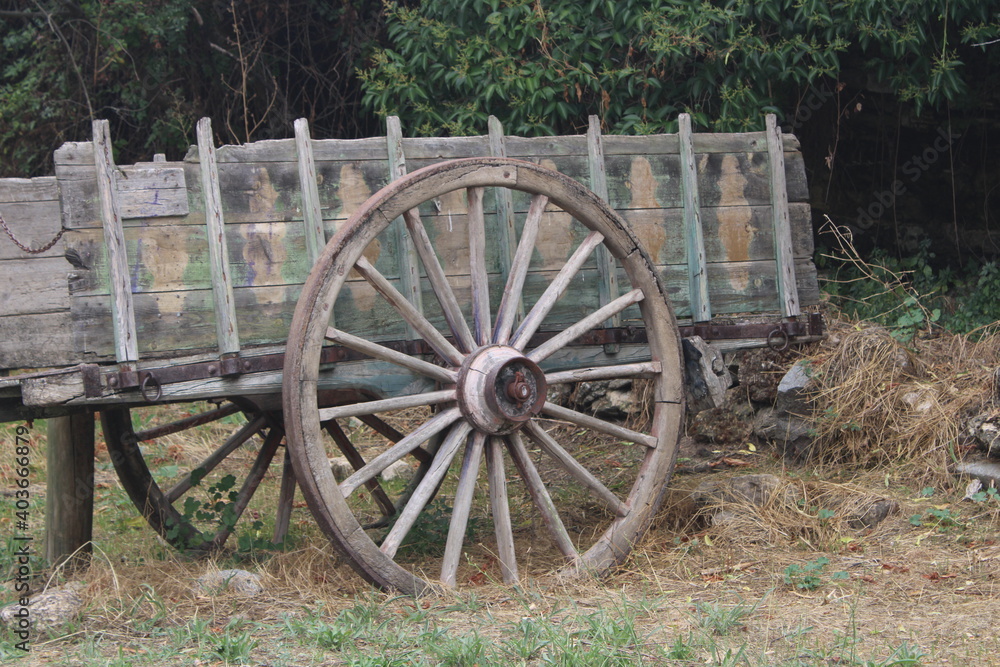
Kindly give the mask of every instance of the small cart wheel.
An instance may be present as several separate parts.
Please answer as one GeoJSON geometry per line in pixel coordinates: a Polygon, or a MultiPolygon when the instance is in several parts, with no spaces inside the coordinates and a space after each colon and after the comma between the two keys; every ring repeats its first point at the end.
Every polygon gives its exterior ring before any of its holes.
{"type": "MultiPolygon", "coordinates": [[[[214,552],[222,549],[238,525],[254,531],[257,544],[282,543],[287,533],[295,486],[293,471],[286,455],[279,456],[285,462],[278,498],[250,504],[285,438],[280,415],[255,410],[245,402],[226,401],[193,414],[184,414],[162,421],[162,415],[171,411],[169,406],[106,409],[101,414],[102,427],[111,459],[124,489],[155,532],[176,549],[191,552],[214,552]],[[187,468],[176,461],[189,449],[205,447],[205,456],[201,462],[187,468]],[[277,510],[272,533],[261,537],[261,513],[276,506],[277,510]],[[181,437],[171,446],[168,442],[171,436],[181,437]],[[134,424],[156,418],[157,423],[134,424]]],[[[183,404],[179,412],[189,413],[195,404],[183,404]]]]}
{"type": "Polygon", "coordinates": [[[496,577],[512,584],[525,576],[603,574],[626,558],[659,507],[672,470],[683,410],[681,347],[674,316],[654,267],[627,224],[599,198],[568,177],[531,163],[498,158],[471,158],[429,166],[394,182],[368,200],[329,244],[307,280],[293,317],[284,370],[283,400],[290,454],[306,499],[320,526],[360,574],[376,584],[416,595],[439,583],[452,586],[496,577]],[[324,409],[317,400],[333,367],[321,364],[321,348],[332,343],[416,379],[391,398],[324,409]],[[640,425],[595,417],[550,400],[550,387],[571,382],[609,380],[622,384],[645,378],[651,405],[640,425]],[[322,430],[331,420],[390,419],[401,410],[410,410],[395,427],[408,433],[359,448],[360,468],[338,484],[331,470],[322,430]],[[422,311],[403,295],[405,281],[391,279],[372,263],[369,245],[401,215],[423,267],[415,293],[425,295],[422,311]],[[495,232],[487,232],[483,204],[485,188],[510,189],[527,210],[507,269],[497,269],[495,232]],[[399,485],[391,521],[376,521],[364,488],[375,481],[389,493],[395,489],[381,480],[390,465],[419,450],[433,457],[428,470],[406,489],[399,485]],[[624,288],[599,301],[593,253],[602,244],[617,264],[624,288]],[[352,297],[367,286],[383,297],[379,329],[373,336],[369,321],[352,309],[352,297]],[[443,202],[465,201],[461,215],[439,214],[439,224],[429,230],[420,220],[419,206],[433,215],[443,202]],[[396,331],[416,332],[402,341],[372,340],[391,329],[390,315],[400,323],[396,331]],[[440,246],[467,232],[466,251],[446,255],[440,246]],[[608,337],[605,321],[620,317],[619,337],[608,337]],[[567,250],[554,262],[553,245],[567,250]],[[594,287],[589,298],[580,285],[594,287]]]}

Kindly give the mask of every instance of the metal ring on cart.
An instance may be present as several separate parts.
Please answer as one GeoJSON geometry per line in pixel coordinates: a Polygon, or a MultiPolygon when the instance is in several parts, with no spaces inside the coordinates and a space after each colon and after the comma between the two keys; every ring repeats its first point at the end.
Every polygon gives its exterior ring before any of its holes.
{"type": "Polygon", "coordinates": [[[160,400],[162,396],[162,386],[160,383],[152,373],[146,373],[140,385],[140,391],[143,399],[149,402],[156,402],[160,400]],[[155,392],[152,397],[148,394],[151,386],[155,392]]]}
{"type": "Polygon", "coordinates": [[[767,335],[767,346],[776,351],[783,351],[788,349],[790,341],[789,333],[781,328],[776,328],[767,335]]]}

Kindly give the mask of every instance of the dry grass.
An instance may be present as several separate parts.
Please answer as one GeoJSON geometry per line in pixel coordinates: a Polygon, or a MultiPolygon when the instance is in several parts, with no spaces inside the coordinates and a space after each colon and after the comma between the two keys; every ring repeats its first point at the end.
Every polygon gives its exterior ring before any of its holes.
{"type": "MultiPolygon", "coordinates": [[[[634,624],[637,639],[620,654],[636,664],[725,664],[726,651],[743,651],[749,665],[892,664],[886,656],[903,646],[918,646],[927,655],[914,664],[989,664],[1000,649],[993,622],[1000,610],[1000,508],[963,501],[945,476],[952,456],[962,454],[961,418],[991,401],[1000,353],[1000,338],[987,338],[975,344],[953,336],[917,341],[908,349],[883,332],[834,323],[831,339],[808,358],[820,384],[822,466],[789,467],[776,452],[763,449],[748,457],[754,467],[737,471],[774,474],[781,482],[763,505],[731,499],[715,506],[695,506],[690,493],[700,482],[727,476],[716,473],[676,477],[655,523],[624,565],[604,581],[558,581],[548,576],[560,562],[549,550],[543,527],[529,520],[530,500],[511,485],[517,548],[529,577],[518,589],[501,585],[488,539],[468,545],[469,558],[460,575],[463,590],[423,601],[372,590],[317,532],[306,509],[297,507],[292,520],[300,535],[294,549],[255,561],[187,560],[159,546],[112,483],[98,490],[99,513],[92,566],[74,577],[84,580],[87,605],[81,621],[66,636],[37,640],[30,664],[60,665],[127,664],[238,664],[210,657],[196,641],[210,642],[234,622],[246,623],[257,642],[250,665],[352,664],[362,655],[393,655],[419,665],[445,661],[427,646],[480,635],[495,651],[478,664],[539,664],[541,654],[523,662],[504,652],[526,619],[547,629],[550,650],[565,639],[568,655],[598,648],[597,640],[584,632],[597,613],[606,625],[634,624]],[[322,648],[289,630],[289,619],[334,623],[340,613],[360,606],[372,608],[378,621],[349,643],[352,653],[322,648]],[[264,577],[265,593],[249,600],[229,593],[213,596],[194,590],[191,583],[206,570],[235,566],[252,570],[264,577]],[[710,631],[712,617],[743,609],[749,611],[729,636],[710,631]],[[855,520],[886,499],[898,508],[874,528],[855,520]],[[693,651],[689,659],[665,661],[666,650],[680,640],[693,651]],[[205,626],[202,641],[194,638],[199,622],[205,626]],[[931,508],[950,521],[929,519],[931,508]]],[[[586,465],[614,477],[615,443],[578,439],[572,449],[586,465]]],[[[184,457],[164,456],[180,462],[197,461],[218,442],[218,433],[201,442],[183,443],[184,457]]],[[[583,511],[565,519],[581,537],[606,518],[583,511]]],[[[574,440],[568,428],[559,441],[574,440]]]]}
{"type": "Polygon", "coordinates": [[[941,479],[954,459],[961,456],[965,444],[963,436],[964,418],[994,400],[995,371],[1000,364],[1000,336],[988,336],[975,343],[961,336],[945,335],[929,339],[915,339],[911,347],[904,346],[884,329],[873,327],[857,329],[851,324],[835,323],[829,344],[811,359],[811,370],[819,387],[815,414],[820,455],[824,463],[863,467],[904,465],[926,479],[941,479]]]}

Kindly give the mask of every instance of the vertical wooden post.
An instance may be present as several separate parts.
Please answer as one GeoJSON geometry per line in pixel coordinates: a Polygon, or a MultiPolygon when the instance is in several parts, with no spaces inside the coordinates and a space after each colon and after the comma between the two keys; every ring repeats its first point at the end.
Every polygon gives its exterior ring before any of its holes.
{"type": "Polygon", "coordinates": [[[782,136],[774,114],[767,114],[766,119],[766,137],[769,159],[770,181],[778,298],[784,317],[795,317],[800,314],[791,231],[789,217],[782,136]]]}
{"type": "MultiPolygon", "coordinates": [[[[417,253],[403,220],[399,218],[392,223],[399,251],[399,263],[402,292],[416,309],[422,313],[422,296],[420,290],[420,277],[417,253]]],[[[398,117],[390,115],[387,119],[387,144],[390,182],[396,180],[406,174],[405,156],[403,151],[401,125],[398,117]]],[[[416,338],[416,333],[408,324],[407,329],[411,338],[416,338]]]]}
{"type": "MultiPolygon", "coordinates": [[[[512,193],[510,189],[504,188],[495,188],[498,223],[496,228],[498,236],[497,247],[499,251],[501,266],[503,273],[503,279],[506,283],[516,249],[516,232],[512,193]]],[[[506,158],[507,156],[502,124],[496,117],[491,115],[488,120],[488,137],[491,156],[506,158]]]]}
{"type": "MultiPolygon", "coordinates": [[[[609,203],[609,198],[599,117],[591,115],[588,120],[587,142],[588,146],[588,162],[590,178],[590,189],[602,199],[605,203],[609,203]]],[[[616,262],[602,243],[595,251],[599,278],[599,304],[603,307],[619,296],[616,262]]],[[[604,346],[605,353],[614,354],[620,350],[619,344],[609,343],[604,346]]],[[[621,323],[621,314],[616,314],[606,323],[611,327],[619,327],[621,323]]]]}
{"type": "Polygon", "coordinates": [[[321,212],[316,170],[308,121],[303,117],[294,122],[295,139],[298,162],[307,251],[311,264],[315,264],[326,243],[325,232],[321,212]]]}
{"type": "Polygon", "coordinates": [[[210,118],[203,118],[198,121],[196,129],[198,143],[201,178],[204,196],[210,266],[216,321],[216,329],[220,355],[233,355],[239,353],[240,347],[236,317],[222,207],[222,198],[210,118]]]}
{"type": "Polygon", "coordinates": [[[712,317],[709,299],[705,248],[704,244],[693,142],[693,135],[690,115],[682,112],[679,116],[679,143],[680,147],[684,220],[689,279],[689,297],[692,320],[696,322],[710,321],[712,317]]]}
{"type": "Polygon", "coordinates": [[[94,480],[93,470],[94,452],[94,416],[92,411],[48,419],[45,552],[47,560],[54,565],[61,563],[75,553],[73,566],[87,562],[85,555],[91,553],[94,480]]]}
{"type": "Polygon", "coordinates": [[[97,120],[92,123],[95,164],[105,243],[107,251],[111,292],[111,308],[117,361],[131,368],[138,359],[136,326],[124,234],[117,194],[115,168],[107,120],[97,120]]]}

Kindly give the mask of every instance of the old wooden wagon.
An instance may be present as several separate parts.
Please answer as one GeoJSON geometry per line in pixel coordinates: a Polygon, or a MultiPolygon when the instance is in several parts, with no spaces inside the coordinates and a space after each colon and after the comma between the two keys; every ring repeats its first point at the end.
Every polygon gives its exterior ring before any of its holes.
{"type": "Polygon", "coordinates": [[[70,497],[70,507],[50,510],[50,536],[78,530],[92,482],[93,438],[86,417],[99,410],[106,442],[123,487],[158,535],[180,548],[220,549],[247,511],[273,460],[282,461],[273,540],[283,541],[298,484],[319,526],[360,573],[375,583],[415,593],[438,581],[452,585],[487,575],[510,582],[560,565],[561,573],[603,572],[621,561],[654,517],[673,467],[684,407],[682,336],[697,335],[727,349],[816,339],[822,323],[809,309],[818,299],[804,167],[796,142],[768,117],[767,132],[695,135],[682,115],[679,134],[636,137],[602,136],[595,118],[585,137],[507,138],[494,118],[488,136],[439,139],[404,139],[397,119],[389,118],[387,137],[356,140],[312,140],[305,120],[296,123],[294,139],[215,148],[207,119],[197,125],[198,143],[182,161],[115,166],[106,122],[95,122],[93,142],[66,144],[55,153],[55,177],[0,180],[0,211],[13,237],[37,246],[62,230],[53,247],[33,255],[1,238],[0,421],[56,418],[50,445],[49,503],[70,497]],[[628,423],[589,414],[549,397],[557,385],[600,381],[643,387],[649,399],[644,413],[628,423]],[[242,414],[201,463],[185,471],[150,460],[154,439],[242,414]],[[182,404],[191,415],[152,426],[144,415],[160,404],[182,404]],[[409,463],[410,481],[386,481],[385,470],[402,460],[409,463]],[[345,456],[355,471],[338,481],[329,462],[332,455],[345,456]],[[242,476],[242,485],[208,481],[221,471],[242,476]],[[246,467],[227,464],[235,452],[253,454],[246,467]],[[219,502],[210,506],[193,498],[207,487],[219,502]],[[441,535],[436,548],[414,549],[430,535],[441,535]]]}

